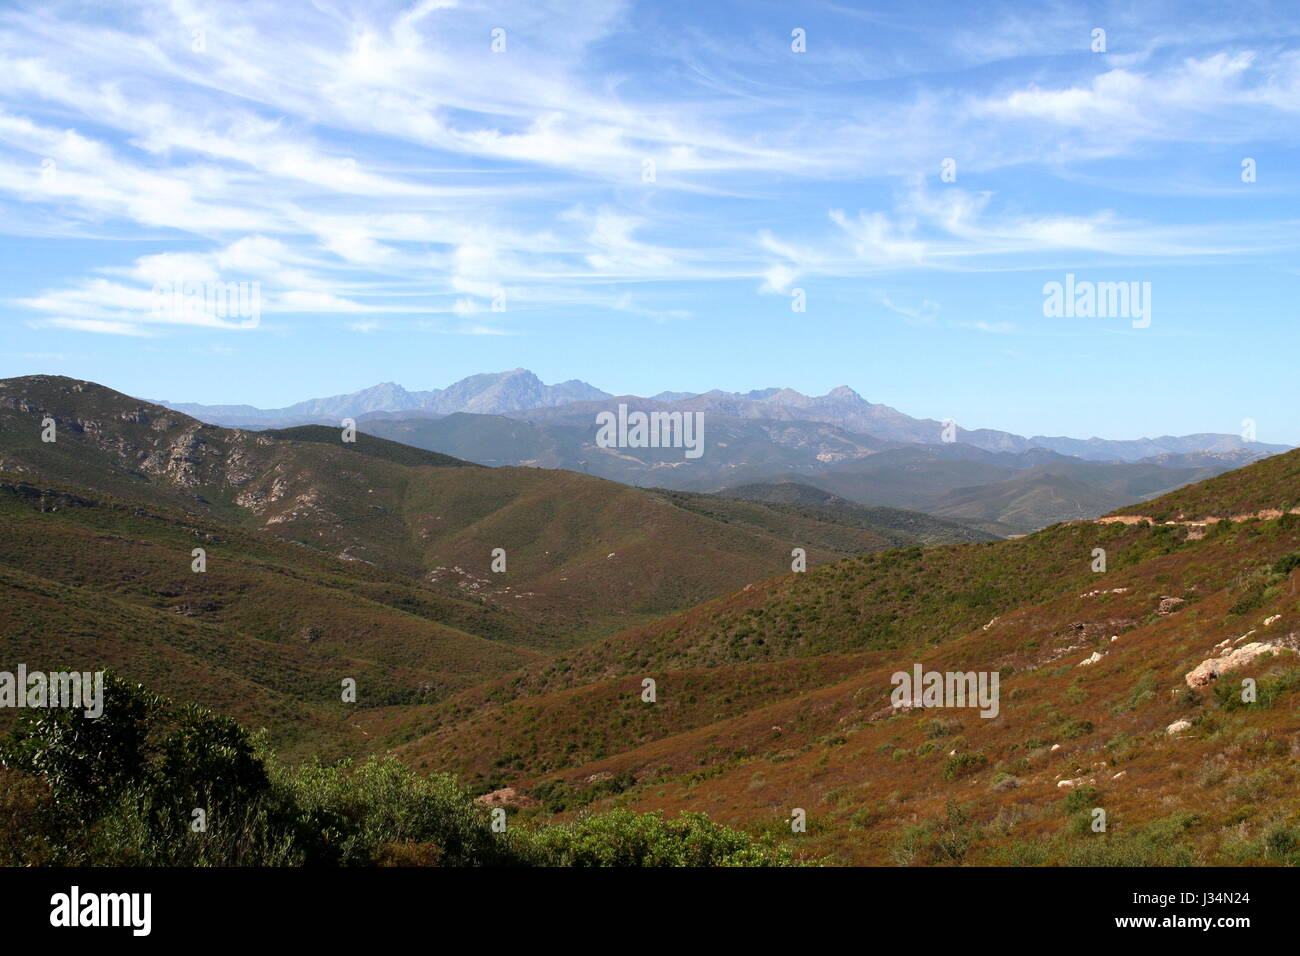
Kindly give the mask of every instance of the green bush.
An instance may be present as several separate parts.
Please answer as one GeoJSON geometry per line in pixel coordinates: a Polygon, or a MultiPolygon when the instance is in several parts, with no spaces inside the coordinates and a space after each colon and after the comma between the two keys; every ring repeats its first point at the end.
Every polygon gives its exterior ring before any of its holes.
{"type": "MultiPolygon", "coordinates": [[[[392,757],[285,766],[235,722],[193,706],[177,706],[111,674],[106,674],[103,715],[95,720],[67,709],[26,711],[0,750],[0,865],[267,866],[281,865],[602,866],[722,866],[789,865],[791,856],[769,836],[760,838],[712,823],[702,814],[684,814],[674,819],[622,810],[586,815],[569,824],[493,829],[492,814],[446,774],[418,775],[392,757]]],[[[615,793],[635,782],[629,773],[609,780],[607,790],[615,793]]]]}
{"type": "Polygon", "coordinates": [[[310,853],[309,862],[364,866],[390,857],[394,846],[422,847],[421,859],[447,866],[504,865],[519,862],[511,840],[491,831],[488,810],[473,803],[450,775],[432,774],[421,778],[391,757],[373,758],[358,765],[346,760],[327,766],[313,760],[296,768],[280,770],[275,774],[294,810],[299,840],[310,853]]]}
{"type": "Polygon", "coordinates": [[[970,805],[960,805],[948,800],[943,818],[923,822],[905,827],[890,850],[894,863],[907,866],[918,862],[927,865],[960,864],[965,861],[973,846],[984,837],[984,828],[972,822],[972,809],[970,805]]]}
{"type": "MultiPolygon", "coordinates": [[[[1300,567],[1300,551],[1296,551],[1284,556],[1277,561],[1272,567],[1272,571],[1277,574],[1289,574],[1298,567],[1300,567]]],[[[1288,514],[1286,517],[1297,517],[1288,514]]]]}
{"type": "Polygon", "coordinates": [[[943,779],[952,780],[973,772],[987,765],[987,759],[982,753],[974,752],[968,752],[952,755],[945,761],[943,769],[943,779]]]}
{"type": "Polygon", "coordinates": [[[1056,735],[1064,740],[1076,739],[1091,733],[1093,729],[1093,725],[1090,721],[1073,718],[1068,718],[1056,726],[1056,735]]]}
{"type": "Polygon", "coordinates": [[[549,826],[527,834],[525,855],[532,864],[546,866],[580,866],[654,867],[675,866],[778,866],[791,864],[789,852],[770,841],[756,841],[742,832],[713,823],[704,814],[684,813],[673,819],[666,819],[658,812],[641,814],[619,809],[604,813],[586,815],[569,824],[549,826]]]}
{"type": "Polygon", "coordinates": [[[164,707],[162,699],[108,671],[104,676],[103,711],[97,718],[88,718],[81,709],[53,708],[23,711],[18,727],[0,749],[0,765],[40,777],[51,789],[55,805],[69,813],[92,814],[104,807],[146,773],[151,748],[147,737],[150,723],[164,707]]]}
{"type": "Polygon", "coordinates": [[[1090,809],[1099,805],[1101,801],[1100,791],[1094,786],[1085,785],[1073,790],[1068,793],[1063,802],[1066,814],[1074,814],[1086,809],[1090,809]]]}

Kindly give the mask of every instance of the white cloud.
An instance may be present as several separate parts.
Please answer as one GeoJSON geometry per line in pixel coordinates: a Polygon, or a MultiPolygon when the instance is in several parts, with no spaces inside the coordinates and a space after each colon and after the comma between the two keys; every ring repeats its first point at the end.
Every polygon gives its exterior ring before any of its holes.
{"type": "MultiPolygon", "coordinates": [[[[1020,268],[1056,251],[1128,258],[1214,256],[1295,245],[1286,221],[1227,229],[1212,223],[1160,224],[1102,209],[1022,208],[987,189],[924,186],[940,158],[960,154],[962,176],[1023,166],[1044,174],[1095,158],[1133,155],[1153,143],[1252,141],[1263,135],[1294,144],[1300,100],[1300,54],[1271,44],[1242,45],[1245,27],[1225,23],[1161,34],[1135,11],[1114,14],[1114,32],[1130,44],[1080,65],[1089,25],[1068,5],[1051,4],[1039,20],[982,11],[967,25],[920,38],[910,53],[876,63],[824,36],[817,82],[773,68],[770,37],[750,47],[685,28],[659,34],[626,3],[597,4],[575,13],[568,3],[514,0],[486,7],[437,0],[366,5],[254,3],[204,6],[145,1],[117,12],[118,25],[87,21],[76,4],[18,7],[0,13],[0,196],[10,231],[177,243],[170,249],[62,281],[19,304],[50,325],[116,334],[244,325],[147,314],[140,299],[156,281],[261,281],[267,311],[380,315],[475,314],[503,290],[513,309],[608,308],[660,321],[690,311],[626,294],[626,287],[741,279],[764,294],[784,294],[811,276],[861,277],[895,270],[1020,268]],[[979,92],[954,94],[948,68],[1003,63],[998,73],[962,79],[979,92]],[[638,72],[609,53],[633,42],[656,62],[655,73],[638,72]],[[811,182],[819,187],[797,223],[779,203],[811,182]],[[491,53],[489,30],[506,24],[509,52],[491,53]],[[906,78],[906,87],[861,85],[863,79],[906,78]],[[740,223],[712,210],[736,210],[754,204],[740,223]],[[645,160],[655,162],[655,182],[640,181],[645,160]],[[193,29],[205,30],[205,50],[189,45],[193,29]]],[[[839,14],[889,26],[889,17],[845,9],[839,14]]]]}

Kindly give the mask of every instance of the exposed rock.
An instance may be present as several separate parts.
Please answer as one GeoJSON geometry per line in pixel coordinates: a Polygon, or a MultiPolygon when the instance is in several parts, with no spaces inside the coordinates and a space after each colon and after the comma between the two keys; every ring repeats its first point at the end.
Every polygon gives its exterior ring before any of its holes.
{"type": "Polygon", "coordinates": [[[1170,724],[1166,729],[1166,734],[1171,735],[1178,734],[1190,729],[1192,725],[1190,721],[1185,719],[1180,719],[1170,724]]]}
{"type": "Polygon", "coordinates": [[[1103,620],[1089,621],[1077,621],[1070,624],[1061,633],[1073,641],[1081,641],[1085,644],[1104,640],[1120,631],[1129,629],[1139,623],[1136,618],[1122,617],[1114,617],[1103,620]]]}
{"type": "Polygon", "coordinates": [[[512,788],[507,787],[483,795],[475,799],[475,804],[491,807],[500,807],[525,808],[538,806],[540,802],[512,788]]]}
{"type": "Polygon", "coordinates": [[[215,601],[209,600],[198,600],[174,605],[169,609],[182,616],[191,618],[220,611],[223,605],[215,601]]]}
{"type": "Polygon", "coordinates": [[[1120,594],[1125,593],[1131,589],[1128,587],[1117,587],[1110,589],[1099,589],[1084,593],[1079,596],[1081,598],[1088,598],[1105,594],[1120,594]]]}
{"type": "Polygon", "coordinates": [[[1236,648],[1226,655],[1205,660],[1185,676],[1186,683],[1193,688],[1206,686],[1226,673],[1247,666],[1263,655],[1292,649],[1281,645],[1258,642],[1253,642],[1236,648]]]}
{"type": "Polygon", "coordinates": [[[1185,602],[1184,598],[1166,596],[1161,598],[1156,612],[1162,615],[1167,615],[1178,609],[1185,602]]]}

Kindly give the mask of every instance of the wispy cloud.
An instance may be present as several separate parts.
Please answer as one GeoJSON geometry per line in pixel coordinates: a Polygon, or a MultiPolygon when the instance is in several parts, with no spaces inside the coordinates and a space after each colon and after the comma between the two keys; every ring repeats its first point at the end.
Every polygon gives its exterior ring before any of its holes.
{"type": "Polygon", "coordinates": [[[25,319],[44,328],[117,335],[166,335],[189,329],[248,330],[249,325],[202,314],[160,315],[149,303],[158,282],[260,282],[264,312],[370,332],[435,316],[488,316],[458,334],[518,333],[513,316],[582,307],[619,311],[654,321],[684,319],[680,288],[702,282],[734,282],[739,294],[786,294],[800,281],[916,271],[1004,271],[1082,255],[1121,261],[1212,259],[1295,247],[1295,225],[1279,213],[1226,227],[1218,218],[1162,220],[1157,212],[1064,203],[1048,192],[1027,199],[978,180],[1005,170],[1078,182],[1087,163],[1135,157],[1161,145],[1279,141],[1299,147],[1300,52],[1280,41],[1252,43],[1241,25],[1164,31],[1135,11],[1111,17],[1112,53],[1088,54],[1089,18],[1067,3],[1048,5],[1036,21],[997,10],[936,34],[902,15],[820,7],[805,58],[790,52],[788,27],[755,26],[747,43],[736,42],[727,20],[670,25],[631,3],[454,3],[284,6],[270,2],[199,6],[179,1],[138,3],[94,16],[73,3],[19,5],[0,13],[0,201],[9,233],[172,243],[173,249],[87,269],[15,300],[25,319]],[[836,28],[887,30],[898,40],[885,58],[868,58],[836,28]],[[939,163],[956,158],[959,183],[938,183],[939,163]]]}

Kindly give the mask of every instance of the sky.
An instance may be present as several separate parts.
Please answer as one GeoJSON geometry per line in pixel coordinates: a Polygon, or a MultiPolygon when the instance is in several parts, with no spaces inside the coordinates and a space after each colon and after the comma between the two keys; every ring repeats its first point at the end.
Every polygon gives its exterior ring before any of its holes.
{"type": "Polygon", "coordinates": [[[0,377],[47,372],[89,379],[147,399],[276,407],[392,381],[414,390],[443,387],[470,374],[528,367],[549,383],[578,378],[617,394],[789,387],[817,395],[841,385],[912,415],[1030,434],[1123,438],[1254,428],[1258,441],[1300,444],[1297,358],[1300,287],[1300,22],[1294,2],[1269,3],[671,2],[318,2],[3,3],[0,15],[0,377]],[[1110,283],[1110,309],[1051,310],[1050,284],[1110,283]]]}

